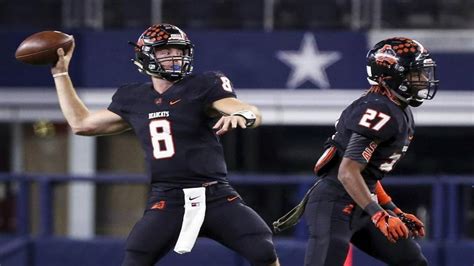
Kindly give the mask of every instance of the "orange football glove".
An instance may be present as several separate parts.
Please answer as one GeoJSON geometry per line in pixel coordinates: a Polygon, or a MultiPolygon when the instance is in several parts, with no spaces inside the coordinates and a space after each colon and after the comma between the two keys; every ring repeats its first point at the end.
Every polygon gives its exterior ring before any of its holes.
{"type": "Polygon", "coordinates": [[[374,224],[390,242],[395,243],[398,239],[403,238],[408,238],[410,232],[407,227],[398,217],[390,215],[384,210],[380,210],[374,214],[371,218],[374,224]]]}
{"type": "Polygon", "coordinates": [[[415,215],[407,213],[402,212],[398,207],[394,211],[397,215],[405,224],[408,228],[412,235],[418,237],[424,237],[425,235],[425,231],[423,222],[416,217],[415,215]]]}

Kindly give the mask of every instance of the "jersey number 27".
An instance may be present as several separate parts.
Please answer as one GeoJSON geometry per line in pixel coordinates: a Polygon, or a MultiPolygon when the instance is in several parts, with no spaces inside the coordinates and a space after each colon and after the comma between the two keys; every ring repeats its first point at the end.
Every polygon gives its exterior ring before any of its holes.
{"type": "Polygon", "coordinates": [[[391,117],[388,115],[384,113],[371,109],[368,108],[363,116],[359,122],[359,125],[378,131],[389,121],[391,117]],[[381,119],[376,123],[373,120],[377,118],[377,117],[381,119]]]}

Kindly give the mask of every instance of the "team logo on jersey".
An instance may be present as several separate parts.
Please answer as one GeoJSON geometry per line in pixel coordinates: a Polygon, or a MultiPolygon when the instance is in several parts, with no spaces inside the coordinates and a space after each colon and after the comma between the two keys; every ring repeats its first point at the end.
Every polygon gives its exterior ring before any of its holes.
{"type": "Polygon", "coordinates": [[[166,206],[166,202],[163,200],[160,201],[155,203],[151,208],[152,209],[157,209],[161,210],[165,208],[166,206]]]}
{"type": "Polygon", "coordinates": [[[233,196],[231,196],[227,197],[227,201],[230,202],[231,202],[239,198],[239,196],[235,195],[233,196]]]}
{"type": "Polygon", "coordinates": [[[149,115],[149,119],[152,119],[165,117],[169,117],[169,111],[162,111],[158,112],[155,112],[147,114],[149,115]]]}
{"type": "Polygon", "coordinates": [[[169,105],[174,105],[180,102],[181,100],[182,99],[179,99],[175,100],[171,100],[169,103],[169,105]]]}
{"type": "Polygon", "coordinates": [[[366,147],[364,151],[362,153],[363,158],[368,162],[369,162],[373,154],[373,153],[377,147],[378,146],[377,143],[373,142],[371,142],[368,147],[366,147]]]}
{"type": "Polygon", "coordinates": [[[349,215],[351,214],[354,208],[354,204],[350,204],[346,205],[342,211],[344,214],[349,215]]]}

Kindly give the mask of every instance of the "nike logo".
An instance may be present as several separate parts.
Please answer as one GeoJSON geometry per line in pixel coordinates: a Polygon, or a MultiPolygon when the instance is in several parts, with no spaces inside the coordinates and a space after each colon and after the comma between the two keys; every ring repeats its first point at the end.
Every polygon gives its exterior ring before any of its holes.
{"type": "Polygon", "coordinates": [[[176,99],[178,100],[173,100],[169,102],[170,105],[174,105],[181,101],[181,99],[176,99]]]}
{"type": "Polygon", "coordinates": [[[234,201],[236,199],[240,197],[238,196],[229,196],[227,199],[228,202],[234,201]]]}
{"type": "Polygon", "coordinates": [[[191,197],[190,195],[189,200],[191,201],[195,199],[200,197],[201,196],[191,197]]]}

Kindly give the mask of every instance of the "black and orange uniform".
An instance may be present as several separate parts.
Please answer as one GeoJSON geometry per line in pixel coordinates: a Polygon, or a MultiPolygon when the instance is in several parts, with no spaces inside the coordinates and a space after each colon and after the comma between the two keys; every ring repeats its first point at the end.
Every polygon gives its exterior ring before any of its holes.
{"type": "Polygon", "coordinates": [[[233,90],[224,90],[221,78],[228,80],[225,76],[217,72],[207,72],[201,75],[190,75],[177,82],[163,94],[158,93],[150,83],[126,85],[117,90],[108,109],[119,115],[130,124],[139,140],[144,151],[148,170],[151,175],[152,186],[187,186],[192,187],[206,182],[215,181],[227,184],[227,171],[224,159],[222,146],[212,127],[215,122],[215,118],[209,116],[208,109],[215,100],[236,96],[233,90]]]}
{"type": "Polygon", "coordinates": [[[366,56],[367,79],[371,87],[366,94],[356,100],[343,111],[336,125],[336,132],[326,143],[325,151],[313,168],[319,179],[296,207],[273,223],[276,232],[284,230],[296,224],[304,212],[310,233],[304,264],[314,266],[343,265],[350,243],[352,243],[368,254],[391,265],[427,265],[427,261],[421,252],[419,245],[412,239],[408,239],[409,235],[424,237],[424,225],[415,215],[402,212],[384,191],[380,183],[381,179],[396,166],[407,150],[414,134],[414,122],[410,107],[419,107],[427,100],[432,100],[436,94],[439,82],[436,78],[436,63],[426,48],[418,41],[403,37],[392,37],[376,43],[366,56]],[[359,199],[357,204],[367,204],[361,209],[347,192],[359,199]],[[368,204],[366,187],[372,195],[368,204]]]}
{"type": "Polygon", "coordinates": [[[203,74],[186,76],[173,84],[165,93],[161,94],[154,90],[151,83],[126,85],[118,89],[108,109],[119,115],[130,124],[144,149],[147,166],[151,181],[151,189],[147,207],[143,217],[134,227],[127,240],[127,251],[123,265],[152,265],[172,249],[175,244],[180,232],[184,211],[184,199],[183,188],[206,186],[206,213],[204,222],[199,235],[211,238],[236,251],[247,259],[254,265],[268,265],[276,260],[276,253],[273,247],[271,231],[264,221],[250,208],[245,204],[226,179],[227,171],[222,146],[212,127],[216,119],[210,116],[210,107],[213,102],[228,97],[236,97],[230,82],[223,74],[216,72],[208,72],[203,74]]]}
{"type": "MultiPolygon", "coordinates": [[[[394,168],[399,159],[404,155],[407,150],[414,133],[414,123],[410,107],[401,105],[392,99],[390,93],[384,93],[377,87],[373,87],[368,93],[355,101],[343,111],[336,125],[336,133],[326,142],[326,151],[314,167],[320,181],[310,192],[305,211],[306,220],[308,224],[310,237],[308,242],[305,260],[305,265],[320,266],[330,266],[343,265],[349,248],[349,242],[353,244],[370,255],[392,265],[426,265],[426,260],[421,253],[419,245],[413,239],[400,239],[394,244],[389,242],[385,236],[371,223],[371,217],[358,206],[346,191],[337,176],[340,163],[343,157],[359,162],[366,165],[361,173],[375,201],[378,181],[394,168]]],[[[390,200],[380,192],[381,197],[385,201],[390,200]]]]}

